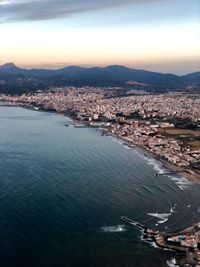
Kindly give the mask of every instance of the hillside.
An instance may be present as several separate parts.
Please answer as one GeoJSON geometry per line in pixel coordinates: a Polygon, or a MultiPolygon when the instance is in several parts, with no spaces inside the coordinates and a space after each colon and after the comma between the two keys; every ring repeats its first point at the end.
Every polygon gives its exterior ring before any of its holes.
{"type": "Polygon", "coordinates": [[[185,87],[189,85],[193,85],[195,86],[200,85],[200,71],[182,76],[171,74],[166,74],[142,70],[133,69],[117,65],[113,65],[101,68],[102,67],[97,67],[87,68],[75,66],[71,66],[55,70],[43,69],[23,69],[18,67],[12,63],[9,63],[4,65],[0,66],[0,92],[9,93],[19,93],[31,90],[49,88],[53,86],[86,86],[84,85],[93,86],[127,86],[133,82],[145,84],[150,87],[174,89],[175,88],[185,87]]]}

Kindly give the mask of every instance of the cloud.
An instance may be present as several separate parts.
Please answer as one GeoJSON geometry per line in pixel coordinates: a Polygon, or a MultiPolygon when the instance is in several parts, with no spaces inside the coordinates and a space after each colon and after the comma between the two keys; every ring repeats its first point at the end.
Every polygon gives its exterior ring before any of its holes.
{"type": "Polygon", "coordinates": [[[157,2],[155,1],[162,2],[166,0],[0,0],[0,23],[12,22],[15,21],[24,21],[45,20],[49,20],[51,19],[68,17],[76,13],[80,13],[95,10],[102,9],[119,6],[130,4],[142,4],[146,3],[157,2]]]}
{"type": "Polygon", "coordinates": [[[0,5],[9,5],[10,3],[10,1],[2,0],[0,1],[0,5]]]}

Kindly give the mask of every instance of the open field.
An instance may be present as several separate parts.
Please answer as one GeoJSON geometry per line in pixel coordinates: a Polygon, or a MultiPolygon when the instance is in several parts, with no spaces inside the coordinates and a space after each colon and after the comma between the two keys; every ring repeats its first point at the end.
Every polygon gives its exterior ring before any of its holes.
{"type": "Polygon", "coordinates": [[[200,140],[196,140],[196,141],[189,142],[188,145],[190,145],[192,150],[196,150],[200,149],[200,140]]]}
{"type": "Polygon", "coordinates": [[[161,134],[170,137],[172,137],[181,141],[185,144],[190,145],[192,150],[195,150],[200,149],[200,130],[178,129],[180,128],[166,128],[164,129],[160,129],[159,132],[161,134]]]}

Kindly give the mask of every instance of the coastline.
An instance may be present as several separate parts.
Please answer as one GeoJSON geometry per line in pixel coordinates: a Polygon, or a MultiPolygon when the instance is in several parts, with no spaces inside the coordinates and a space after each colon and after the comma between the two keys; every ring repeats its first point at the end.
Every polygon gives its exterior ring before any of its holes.
{"type": "Polygon", "coordinates": [[[142,240],[148,242],[152,243],[158,248],[165,250],[171,250],[179,254],[179,257],[175,256],[175,266],[186,266],[190,267],[195,266],[199,266],[200,262],[200,251],[198,246],[200,241],[199,237],[200,229],[200,223],[196,223],[189,227],[181,231],[171,233],[169,232],[161,231],[150,229],[139,223],[127,217],[123,216],[122,215],[121,220],[130,225],[135,226],[142,230],[142,240]]]}
{"type": "MultiPolygon", "coordinates": [[[[122,137],[117,135],[112,134],[112,136],[124,142],[125,145],[127,145],[131,148],[139,148],[142,153],[146,156],[146,155],[155,159],[163,165],[161,166],[170,172],[176,172],[178,173],[173,173],[173,175],[179,175],[183,176],[190,181],[200,183],[200,177],[195,173],[193,174],[188,172],[188,170],[178,166],[174,165],[166,160],[159,157],[155,154],[146,149],[145,148],[144,146],[140,146],[135,144],[128,141],[122,137]]],[[[167,175],[171,175],[170,173],[167,175]]]]}
{"type": "MultiPolygon", "coordinates": [[[[127,141],[127,140],[120,136],[118,136],[114,134],[107,134],[109,135],[117,140],[121,140],[122,144],[122,146],[127,146],[134,149],[136,151],[143,156],[143,155],[148,159],[154,159],[162,164],[163,168],[164,168],[167,170],[176,170],[176,166],[174,166],[166,161],[159,158],[149,151],[144,148],[146,147],[139,146],[127,141]]],[[[74,125],[82,125],[83,127],[86,126],[86,128],[90,128],[94,130],[95,129],[100,132],[99,133],[101,136],[101,130],[92,126],[88,126],[84,123],[74,119],[73,117],[68,115],[67,113],[50,111],[50,113],[58,114],[60,115],[64,115],[65,118],[70,121],[68,125],[72,125],[72,129],[74,125]]],[[[19,107],[29,109],[34,111],[38,111],[49,112],[48,110],[40,110],[34,109],[30,107],[18,106],[17,105],[14,107],[19,107]]],[[[154,242],[155,243],[152,242],[153,245],[154,243],[163,250],[167,249],[166,248],[161,246],[160,247],[158,242],[157,244],[155,239],[154,242]]],[[[64,124],[61,119],[61,123],[60,125],[62,129],[62,124],[64,128],[64,124]]],[[[191,177],[191,179],[189,178],[183,173],[183,175],[192,181],[193,181],[191,177]]],[[[68,124],[68,121],[65,122],[68,124]]],[[[11,105],[7,105],[8,107],[11,105]]],[[[102,126],[102,130],[104,129],[102,126]]],[[[65,130],[64,133],[65,135],[65,130]]],[[[81,130],[80,133],[81,135],[81,130]]],[[[144,238],[144,233],[143,236],[144,238]]],[[[144,241],[146,240],[141,240],[144,241]]]]}
{"type": "MultiPolygon", "coordinates": [[[[138,148],[143,154],[153,158],[155,159],[162,164],[163,168],[164,168],[170,172],[175,172],[174,175],[180,175],[184,177],[190,181],[200,183],[200,178],[197,174],[192,171],[194,173],[189,173],[188,170],[182,167],[177,166],[160,157],[146,149],[144,146],[140,146],[131,142],[120,136],[116,134],[114,134],[108,131],[109,135],[122,141],[123,143],[129,147],[134,149],[138,148]]],[[[75,124],[79,124],[87,126],[89,128],[98,128],[90,124],[89,126],[83,122],[80,122],[76,120],[69,114],[64,114],[64,116],[68,118],[74,122],[75,124]]],[[[64,113],[59,113],[62,114],[64,113]]]]}
{"type": "MultiPolygon", "coordinates": [[[[108,129],[102,126],[100,127],[108,130],[109,135],[122,141],[123,143],[131,148],[138,148],[142,151],[139,151],[145,155],[146,155],[155,159],[162,164],[163,168],[164,168],[170,172],[166,175],[171,175],[170,173],[171,171],[173,175],[180,175],[192,182],[200,183],[200,176],[192,170],[189,170],[185,168],[177,166],[173,164],[153,153],[147,149],[143,146],[139,146],[138,144],[135,144],[116,134],[110,133],[108,129]]],[[[71,121],[73,121],[73,124],[76,125],[81,124],[79,125],[85,126],[89,128],[95,128],[93,129],[101,128],[93,125],[88,125],[88,123],[78,121],[68,112],[61,112],[43,109],[36,109],[32,106],[28,105],[26,105],[23,103],[16,104],[16,102],[14,105],[10,103],[2,103],[1,101],[0,106],[14,107],[18,107],[25,108],[35,111],[46,112],[52,112],[60,114],[67,118],[71,121]]]]}

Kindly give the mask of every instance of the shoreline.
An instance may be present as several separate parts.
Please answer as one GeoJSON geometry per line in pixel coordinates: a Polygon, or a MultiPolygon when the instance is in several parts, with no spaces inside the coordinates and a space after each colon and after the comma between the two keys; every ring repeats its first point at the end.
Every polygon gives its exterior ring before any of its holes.
{"type": "MultiPolygon", "coordinates": [[[[154,159],[160,163],[163,168],[170,171],[177,171],[181,170],[182,172],[172,174],[178,176],[180,175],[183,176],[190,181],[200,183],[200,179],[198,177],[196,178],[192,175],[191,174],[189,178],[189,173],[185,173],[183,168],[177,167],[163,159],[160,159],[159,156],[155,155],[149,151],[145,149],[145,147],[133,144],[133,143],[128,141],[122,137],[112,133],[111,135],[109,131],[108,132],[108,136],[110,136],[122,142],[122,145],[130,147],[130,149],[132,148],[140,154],[145,156],[147,159],[150,158],[154,159]]],[[[34,111],[47,112],[62,115],[68,120],[70,121],[70,125],[74,126],[75,125],[82,125],[83,127],[86,126],[85,128],[90,128],[94,130],[95,128],[101,135],[101,131],[100,128],[105,129],[105,127],[98,127],[98,128],[91,125],[87,126],[87,124],[83,122],[78,122],[80,121],[76,120],[69,114],[62,112],[43,110],[38,110],[31,107],[30,107],[19,105],[12,106],[15,107],[19,107],[27,109],[34,111]]],[[[157,242],[156,238],[152,237],[152,241],[149,243],[156,244],[161,250],[170,249],[170,248],[170,247],[160,245],[159,242],[157,242]]],[[[146,240],[145,238],[146,232],[143,232],[142,237],[144,238],[143,242],[148,241],[148,236],[146,240]]],[[[0,106],[4,106],[9,107],[13,105],[1,105],[0,105],[0,106]]],[[[136,227],[138,224],[141,228],[141,224],[137,223],[136,227]]],[[[183,265],[174,265],[177,266],[185,266],[183,265]]],[[[171,248],[173,251],[177,250],[175,249],[171,248]]],[[[166,174],[167,176],[169,175],[170,176],[171,174],[166,174]]],[[[155,172],[157,171],[154,168],[155,172]]],[[[177,252],[179,252],[179,250],[178,249],[177,252]]],[[[63,125],[64,127],[64,122],[63,125]]]]}
{"type": "Polygon", "coordinates": [[[117,135],[112,134],[111,136],[112,136],[122,141],[126,145],[127,145],[131,148],[136,148],[140,149],[143,154],[148,157],[155,159],[162,164],[162,167],[171,172],[176,172],[178,173],[166,174],[167,175],[179,175],[183,176],[190,181],[200,183],[200,178],[197,173],[192,174],[188,172],[188,170],[178,166],[174,165],[166,160],[159,157],[155,154],[146,149],[145,148],[145,147],[137,145],[128,141],[122,137],[117,135]]]}
{"type": "MultiPolygon", "coordinates": [[[[153,153],[147,149],[143,146],[139,146],[138,144],[135,144],[116,134],[110,133],[108,129],[102,126],[101,127],[102,128],[104,128],[108,130],[109,135],[122,141],[123,143],[131,148],[136,148],[140,149],[143,154],[148,157],[151,157],[161,163],[163,168],[170,171],[169,174],[165,174],[167,175],[171,175],[170,172],[174,172],[173,175],[183,176],[187,179],[192,182],[200,183],[200,176],[191,169],[186,169],[182,167],[177,166],[173,164],[153,153]],[[192,172],[194,173],[190,173],[190,171],[192,172]]],[[[82,126],[87,126],[87,128],[98,129],[100,127],[92,125],[90,125],[84,122],[80,122],[76,120],[73,116],[71,116],[69,112],[61,112],[42,109],[35,109],[35,107],[23,104],[22,103],[17,105],[16,102],[14,105],[7,103],[2,103],[1,101],[0,106],[13,107],[19,107],[32,110],[35,111],[45,112],[56,113],[62,115],[67,118],[71,121],[76,125],[80,124],[82,126]]]]}
{"type": "Polygon", "coordinates": [[[121,220],[128,224],[135,226],[142,230],[142,241],[147,242],[154,244],[158,248],[165,250],[170,250],[175,252],[179,254],[179,258],[175,255],[176,262],[176,266],[186,266],[190,267],[195,266],[199,266],[200,262],[200,250],[199,245],[200,240],[199,236],[200,230],[200,222],[196,223],[189,227],[183,230],[175,232],[170,232],[160,231],[148,228],[141,224],[127,217],[123,216],[122,215],[121,220]]]}
{"type": "MultiPolygon", "coordinates": [[[[154,159],[155,159],[162,164],[162,167],[171,172],[176,172],[178,173],[173,173],[173,175],[180,175],[184,177],[190,181],[200,183],[200,177],[195,173],[189,173],[187,169],[174,165],[166,160],[160,157],[146,149],[144,146],[140,146],[136,144],[132,143],[124,138],[116,134],[111,133],[107,128],[109,135],[107,136],[111,136],[119,140],[120,140],[126,145],[131,148],[136,149],[136,148],[140,149],[143,154],[153,158],[154,159]]],[[[99,127],[96,127],[92,125],[87,125],[86,123],[77,121],[69,114],[65,113],[66,114],[60,113],[61,114],[73,121],[75,124],[79,124],[87,126],[89,128],[97,129],[99,127]]],[[[171,175],[170,173],[166,175],[171,175]]],[[[190,171],[194,172],[193,170],[190,171]]],[[[106,127],[101,127],[104,128],[106,127]]]]}

